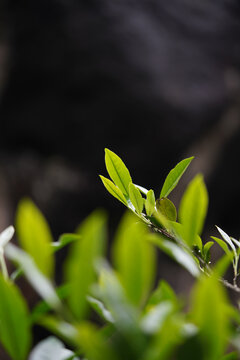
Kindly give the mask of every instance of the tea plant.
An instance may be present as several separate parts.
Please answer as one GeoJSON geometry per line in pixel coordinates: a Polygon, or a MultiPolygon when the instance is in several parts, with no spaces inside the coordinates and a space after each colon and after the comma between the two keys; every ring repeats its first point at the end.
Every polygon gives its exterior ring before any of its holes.
{"type": "Polygon", "coordinates": [[[0,233],[0,341],[12,360],[65,360],[69,359],[96,360],[162,360],[168,359],[223,360],[240,358],[240,312],[231,304],[226,293],[226,286],[238,294],[240,290],[237,283],[240,242],[217,228],[222,238],[212,237],[213,241],[203,242],[201,236],[208,205],[208,196],[202,175],[198,175],[190,182],[182,197],[178,211],[168,197],[194,158],[189,158],[182,161],[169,173],[157,197],[152,189],[148,190],[133,183],[130,173],[120,158],[110,150],[106,149],[106,166],[110,179],[101,176],[104,185],[110,193],[128,208],[116,232],[111,249],[111,261],[106,260],[107,230],[106,213],[96,210],[79,226],[74,234],[63,234],[56,242],[43,215],[29,199],[21,200],[16,217],[16,232],[20,247],[9,243],[15,232],[12,226],[0,233]],[[166,253],[195,278],[192,291],[186,303],[174,291],[166,281],[157,276],[157,249],[166,253]],[[43,298],[30,312],[24,296],[17,287],[19,276],[25,276],[35,291],[43,298]],[[63,284],[57,288],[55,284],[55,254],[67,245],[69,249],[63,268],[63,284]],[[32,327],[34,323],[47,328],[53,335],[45,339],[32,349],[32,327]],[[214,265],[210,264],[210,251],[215,242],[222,247],[224,254],[214,265]],[[222,277],[230,264],[233,264],[233,282],[229,283],[222,277]],[[5,256],[16,265],[16,270],[9,274],[5,261],[5,256]]]}

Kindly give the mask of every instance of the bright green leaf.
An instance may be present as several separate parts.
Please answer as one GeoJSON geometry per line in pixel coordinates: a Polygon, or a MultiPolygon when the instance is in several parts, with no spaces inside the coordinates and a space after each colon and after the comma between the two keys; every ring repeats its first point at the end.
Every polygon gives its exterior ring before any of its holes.
{"type": "Polygon", "coordinates": [[[106,167],[110,177],[115,184],[122,192],[125,196],[128,196],[128,189],[129,183],[133,181],[132,180],[129,172],[127,168],[119,156],[118,156],[113,152],[108,149],[105,149],[105,159],[106,167]]]}
{"type": "Polygon", "coordinates": [[[130,200],[132,203],[138,214],[141,214],[143,209],[143,199],[139,189],[136,187],[131,183],[129,183],[129,196],[130,200]]]}
{"type": "Polygon", "coordinates": [[[192,246],[196,240],[196,236],[201,234],[203,226],[207,211],[208,203],[208,197],[207,190],[201,175],[197,175],[190,183],[187,188],[182,198],[180,205],[179,212],[179,216],[180,222],[184,227],[184,239],[190,247],[192,246]]]}
{"type": "Polygon", "coordinates": [[[175,304],[177,304],[177,298],[175,293],[168,283],[164,280],[161,280],[158,285],[156,289],[152,294],[149,300],[146,307],[150,307],[154,305],[156,305],[162,302],[163,301],[169,301],[175,304]]]}
{"type": "Polygon", "coordinates": [[[85,220],[82,225],[78,228],[77,233],[81,235],[81,239],[73,243],[65,265],[65,276],[66,282],[70,284],[71,290],[70,289],[71,296],[68,300],[71,309],[76,317],[79,319],[83,318],[87,309],[88,305],[86,297],[91,286],[95,279],[95,271],[94,267],[96,259],[102,255],[103,250],[106,238],[106,218],[105,214],[99,211],[96,211],[85,220]]]}
{"type": "Polygon", "coordinates": [[[165,198],[161,198],[156,201],[156,204],[157,210],[169,220],[172,221],[176,221],[177,217],[177,211],[175,206],[169,199],[165,198]]]}
{"type": "Polygon", "coordinates": [[[180,162],[171,170],[166,178],[163,186],[161,191],[160,198],[167,197],[170,193],[176,186],[189,165],[193,159],[195,157],[192,157],[185,159],[180,162]]]}
{"type": "Polygon", "coordinates": [[[62,234],[57,242],[53,242],[52,245],[54,251],[57,251],[70,244],[75,241],[80,240],[80,236],[76,234],[66,233],[67,234],[62,234]]]}
{"type": "Polygon", "coordinates": [[[146,195],[146,199],[145,204],[146,213],[148,216],[152,216],[152,215],[155,210],[155,195],[153,190],[149,190],[146,195]]]}
{"type": "Polygon", "coordinates": [[[24,299],[15,285],[3,279],[2,275],[0,275],[0,340],[3,345],[7,351],[10,355],[12,359],[17,360],[25,360],[30,346],[31,340],[30,323],[29,321],[27,307],[24,299]]]}
{"type": "Polygon", "coordinates": [[[213,236],[210,237],[218,243],[218,244],[223,250],[227,255],[231,256],[231,252],[228,247],[226,243],[226,242],[223,241],[223,240],[213,236]]]}
{"type": "Polygon", "coordinates": [[[100,175],[100,177],[105,187],[111,195],[118,199],[121,202],[125,205],[128,206],[127,200],[126,199],[121,190],[110,180],[100,175]]]}
{"type": "Polygon", "coordinates": [[[51,245],[53,241],[50,229],[44,217],[38,208],[34,204],[31,200],[27,199],[23,199],[19,204],[17,212],[16,221],[16,229],[18,237],[20,243],[22,248],[31,255],[38,267],[45,276],[51,277],[53,276],[54,266],[54,257],[52,253],[51,245]]]}
{"type": "Polygon", "coordinates": [[[115,267],[119,273],[122,284],[128,297],[134,304],[139,305],[146,299],[154,281],[154,277],[156,261],[156,257],[155,252],[151,244],[148,243],[146,237],[148,233],[145,225],[139,222],[136,222],[136,218],[130,213],[126,213],[118,230],[116,238],[113,247],[113,256],[115,267]]]}

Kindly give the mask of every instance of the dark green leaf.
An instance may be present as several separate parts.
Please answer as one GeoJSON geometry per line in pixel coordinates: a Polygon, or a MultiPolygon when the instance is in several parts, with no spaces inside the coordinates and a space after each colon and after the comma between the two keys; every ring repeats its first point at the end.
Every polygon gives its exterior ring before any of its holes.
{"type": "Polygon", "coordinates": [[[29,321],[27,307],[24,299],[20,293],[16,286],[9,282],[5,281],[0,274],[0,340],[3,345],[7,351],[14,360],[25,360],[30,346],[31,340],[30,323],[29,321]]]}
{"type": "Polygon", "coordinates": [[[129,183],[129,196],[130,200],[132,203],[135,209],[138,214],[141,214],[143,209],[143,199],[141,195],[140,190],[131,183],[129,183]]]}
{"type": "Polygon", "coordinates": [[[108,149],[105,149],[105,159],[106,167],[110,177],[115,184],[122,192],[125,196],[128,196],[128,191],[129,183],[133,181],[132,180],[129,172],[127,168],[119,156],[118,156],[113,152],[108,149]]]}
{"type": "Polygon", "coordinates": [[[193,159],[195,157],[192,157],[185,159],[180,162],[171,170],[166,178],[163,186],[161,191],[160,198],[167,197],[170,193],[176,186],[189,165],[193,159]]]}
{"type": "Polygon", "coordinates": [[[156,204],[157,210],[169,220],[172,221],[176,221],[177,217],[177,211],[175,206],[169,199],[165,198],[161,198],[156,201],[156,204]]]}
{"type": "Polygon", "coordinates": [[[17,212],[16,223],[16,228],[19,241],[23,249],[30,254],[43,274],[49,277],[53,277],[54,265],[54,258],[52,252],[51,246],[53,239],[48,225],[45,219],[42,214],[32,201],[28,199],[23,199],[19,204],[17,212]]]}
{"type": "Polygon", "coordinates": [[[121,190],[110,180],[102,176],[100,176],[101,179],[105,187],[111,195],[118,199],[121,202],[125,205],[128,206],[127,200],[126,199],[121,190]]]}

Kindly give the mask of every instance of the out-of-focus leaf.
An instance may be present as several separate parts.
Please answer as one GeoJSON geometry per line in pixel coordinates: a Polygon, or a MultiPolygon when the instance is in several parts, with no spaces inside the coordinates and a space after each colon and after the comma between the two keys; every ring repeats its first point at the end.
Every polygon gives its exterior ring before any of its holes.
{"type": "MultiPolygon", "coordinates": [[[[185,230],[184,225],[181,224],[177,222],[169,222],[168,226],[169,226],[172,233],[179,239],[186,243],[185,236],[185,230]]],[[[200,250],[202,253],[203,244],[202,246],[202,241],[199,235],[196,235],[193,244],[193,246],[197,246],[200,250]]]]}
{"type": "Polygon", "coordinates": [[[151,244],[148,242],[146,237],[148,233],[145,225],[140,222],[136,222],[136,218],[132,214],[128,212],[123,219],[116,236],[113,247],[113,256],[114,264],[119,274],[121,282],[126,292],[128,298],[133,304],[138,305],[142,304],[146,299],[153,285],[154,281],[156,261],[156,256],[155,251],[151,244]]]}
{"type": "Polygon", "coordinates": [[[105,159],[106,167],[110,177],[115,184],[122,192],[125,196],[128,196],[128,189],[129,185],[132,181],[130,174],[127,168],[119,156],[118,156],[113,152],[108,149],[105,149],[105,159]]]}
{"type": "Polygon", "coordinates": [[[131,183],[129,183],[129,196],[130,200],[132,203],[138,214],[141,214],[143,209],[143,199],[139,189],[136,187],[131,183]]]}
{"type": "Polygon", "coordinates": [[[209,360],[218,360],[224,353],[226,346],[229,333],[229,317],[226,311],[228,304],[224,290],[219,281],[214,275],[210,277],[202,277],[196,285],[193,292],[192,309],[192,318],[199,329],[199,336],[201,340],[204,351],[204,359],[209,360]]]}
{"type": "Polygon", "coordinates": [[[110,180],[100,175],[100,177],[105,187],[111,195],[118,199],[121,202],[125,205],[128,206],[128,203],[125,197],[120,189],[110,180]]]}
{"type": "Polygon", "coordinates": [[[88,296],[87,299],[88,301],[91,305],[94,310],[105,320],[111,323],[114,323],[114,320],[109,310],[107,310],[103,303],[99,300],[90,296],[88,296]]]}
{"type": "Polygon", "coordinates": [[[98,291],[102,300],[111,313],[114,320],[114,324],[125,340],[127,345],[131,348],[134,353],[134,358],[140,358],[140,355],[146,345],[146,340],[139,328],[138,319],[138,313],[137,309],[132,306],[127,300],[125,293],[117,277],[111,269],[105,268],[100,269],[100,276],[98,288],[98,291]]]}
{"type": "Polygon", "coordinates": [[[176,186],[189,165],[193,159],[195,157],[192,157],[185,159],[178,163],[169,173],[166,178],[163,186],[161,191],[160,198],[167,197],[170,193],[176,186]]]}
{"type": "Polygon", "coordinates": [[[237,352],[232,352],[222,357],[221,358],[220,360],[237,360],[239,359],[238,354],[237,352]]]}
{"type": "Polygon", "coordinates": [[[78,328],[79,338],[79,342],[88,360],[120,360],[119,356],[116,353],[111,345],[111,343],[106,340],[103,335],[92,323],[82,322],[78,328]]]}
{"type": "Polygon", "coordinates": [[[166,239],[160,235],[155,235],[155,234],[149,236],[149,240],[156,245],[163,251],[167,254],[187,270],[195,277],[199,276],[200,272],[199,268],[192,255],[184,250],[178,245],[166,239]]]}
{"type": "Polygon", "coordinates": [[[146,308],[156,305],[164,301],[169,301],[172,303],[177,304],[178,301],[175,293],[168,283],[165,280],[161,280],[158,285],[156,289],[152,294],[149,300],[148,301],[146,308]]]}
{"type": "Polygon", "coordinates": [[[87,309],[88,305],[86,297],[91,286],[95,279],[95,271],[94,267],[96,259],[102,255],[104,248],[106,237],[106,218],[105,214],[99,211],[96,211],[85,220],[82,225],[78,228],[77,233],[81,235],[81,239],[73,243],[65,265],[65,276],[66,282],[70,284],[70,291],[71,295],[68,299],[70,307],[75,316],[79,319],[83,318],[87,309]]]}
{"type": "Polygon", "coordinates": [[[58,241],[52,243],[52,246],[54,251],[57,251],[70,244],[73,242],[78,241],[80,240],[80,236],[76,234],[66,233],[61,235],[58,241]]]}
{"type": "Polygon", "coordinates": [[[30,346],[31,340],[30,323],[29,321],[27,307],[24,299],[15,285],[3,279],[2,275],[0,275],[0,340],[3,345],[7,351],[10,355],[12,359],[17,360],[25,360],[30,346]]]}
{"type": "Polygon", "coordinates": [[[226,242],[223,241],[223,240],[213,236],[210,237],[214,240],[218,243],[218,244],[223,250],[227,255],[231,256],[231,252],[226,243],[226,242]]]}
{"type": "Polygon", "coordinates": [[[60,318],[54,315],[43,315],[43,316],[38,319],[37,319],[36,323],[42,327],[44,327],[50,331],[52,333],[59,337],[66,343],[70,345],[75,347],[79,345],[78,336],[78,332],[76,326],[60,319],[60,318]]]}
{"type": "Polygon", "coordinates": [[[208,203],[208,196],[206,187],[204,183],[202,175],[197,175],[190,183],[187,188],[182,198],[180,205],[179,212],[179,216],[180,222],[184,227],[184,239],[190,247],[194,244],[196,236],[201,234],[203,226],[207,211],[208,203]]]}
{"type": "Polygon", "coordinates": [[[171,315],[173,316],[168,316],[164,322],[162,327],[161,327],[159,332],[154,336],[150,344],[148,345],[147,350],[144,354],[143,360],[165,360],[172,359],[172,356],[175,351],[176,347],[182,342],[183,334],[182,335],[183,322],[181,318],[176,314],[171,315]]]}
{"type": "Polygon", "coordinates": [[[147,334],[154,334],[159,331],[162,327],[164,322],[168,316],[172,313],[173,309],[173,304],[169,301],[164,301],[159,304],[150,308],[146,314],[144,316],[141,321],[141,327],[143,331],[147,334]]]}
{"type": "Polygon", "coordinates": [[[152,215],[155,210],[155,195],[153,190],[149,190],[146,195],[146,199],[145,204],[146,213],[148,216],[152,216],[152,215]]]}
{"type": "Polygon", "coordinates": [[[18,237],[20,243],[22,248],[31,255],[38,267],[45,276],[51,277],[53,276],[54,266],[54,258],[52,252],[51,246],[53,239],[48,225],[43,215],[30,199],[23,199],[19,204],[17,212],[16,221],[16,229],[18,237]]]}
{"type": "Polygon", "coordinates": [[[42,272],[37,268],[34,262],[30,256],[22,250],[12,244],[8,244],[5,250],[6,256],[12,261],[20,266],[29,282],[32,286],[44,300],[48,303],[50,307],[57,310],[61,309],[61,303],[59,297],[58,297],[52,284],[48,278],[44,276],[42,272]]]}
{"type": "Polygon", "coordinates": [[[64,344],[58,339],[52,336],[45,339],[40,342],[40,344],[39,342],[33,350],[30,355],[29,360],[69,360],[70,358],[73,360],[81,360],[76,356],[75,356],[73,352],[65,348],[64,344]]]}
{"type": "Polygon", "coordinates": [[[156,204],[157,210],[169,220],[172,221],[176,221],[177,217],[177,211],[175,206],[169,199],[165,198],[161,198],[156,201],[156,204]]]}
{"type": "Polygon", "coordinates": [[[206,243],[203,248],[204,257],[206,262],[208,263],[210,259],[210,250],[211,248],[214,244],[214,242],[210,241],[206,243]]]}

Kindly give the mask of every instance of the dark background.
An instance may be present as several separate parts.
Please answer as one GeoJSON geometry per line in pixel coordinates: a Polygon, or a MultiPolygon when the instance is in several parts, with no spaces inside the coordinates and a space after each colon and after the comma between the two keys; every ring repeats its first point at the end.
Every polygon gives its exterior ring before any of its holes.
{"type": "MultiPolygon", "coordinates": [[[[206,234],[214,231],[214,224],[218,224],[237,239],[240,233],[239,214],[240,193],[239,189],[240,121],[239,93],[240,87],[240,4],[238,0],[199,1],[187,0],[92,0],[82,1],[78,0],[2,1],[0,7],[0,223],[2,229],[14,221],[14,215],[18,201],[24,196],[30,196],[46,215],[55,237],[64,232],[71,232],[93,210],[99,206],[106,209],[110,215],[110,229],[114,229],[124,208],[106,193],[97,174],[107,175],[104,165],[104,148],[108,147],[122,157],[130,170],[135,183],[154,189],[157,195],[167,172],[183,157],[191,155],[196,156],[188,176],[185,176],[173,198],[178,202],[186,184],[196,172],[203,172],[209,189],[210,205],[207,221],[206,234]]],[[[174,280],[176,268],[172,263],[173,270],[167,272],[170,279],[174,280]]],[[[176,287],[180,289],[184,285],[179,276],[176,287]]]]}

